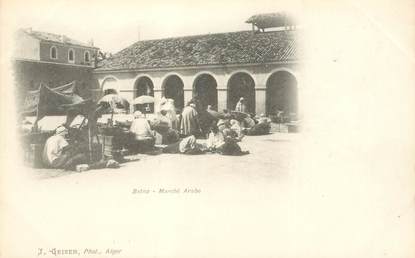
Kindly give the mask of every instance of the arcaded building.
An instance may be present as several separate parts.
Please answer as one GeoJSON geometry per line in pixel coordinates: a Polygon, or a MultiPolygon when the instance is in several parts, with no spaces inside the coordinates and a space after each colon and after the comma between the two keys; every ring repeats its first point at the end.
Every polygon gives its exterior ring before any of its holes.
{"type": "Polygon", "coordinates": [[[244,97],[247,101],[247,105],[250,112],[258,114],[262,113],[273,114],[280,110],[288,114],[298,114],[298,92],[301,86],[300,64],[298,40],[298,31],[292,28],[285,27],[272,31],[244,31],[170,38],[153,40],[139,41],[100,63],[98,68],[94,70],[94,76],[98,82],[96,91],[103,93],[107,90],[114,91],[131,101],[141,95],[151,95],[159,99],[163,97],[175,99],[176,107],[182,109],[185,103],[194,97],[198,97],[206,105],[211,105],[218,110],[229,109],[233,110],[240,97],[244,97]]]}

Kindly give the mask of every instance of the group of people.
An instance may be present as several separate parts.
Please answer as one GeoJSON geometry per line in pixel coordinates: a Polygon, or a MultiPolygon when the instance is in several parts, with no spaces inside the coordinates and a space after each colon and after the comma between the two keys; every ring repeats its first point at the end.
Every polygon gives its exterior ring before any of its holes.
{"type": "Polygon", "coordinates": [[[164,152],[186,152],[187,149],[193,149],[196,138],[200,136],[200,130],[199,115],[196,109],[196,104],[191,100],[183,110],[181,116],[177,116],[173,99],[167,99],[163,98],[160,104],[159,112],[157,114],[156,118],[148,120],[142,112],[136,110],[133,114],[134,118],[130,127],[130,132],[135,136],[131,147],[139,152],[145,152],[153,149],[158,136],[161,139],[161,143],[167,146],[164,152]],[[182,147],[179,148],[180,142],[182,147]],[[172,151],[176,149],[178,151],[172,151]]]}
{"type": "Polygon", "coordinates": [[[244,112],[246,109],[245,99],[241,98],[236,107],[239,116],[225,110],[221,113],[214,111],[210,105],[204,110],[197,99],[193,99],[189,101],[182,111],[181,115],[176,115],[176,110],[174,104],[174,100],[162,98],[158,114],[156,119],[148,121],[142,113],[137,110],[134,114],[134,120],[130,128],[130,132],[134,133],[137,144],[142,151],[148,150],[154,147],[157,135],[162,136],[162,143],[166,146],[162,151],[168,153],[184,153],[191,154],[209,152],[219,153],[225,155],[243,155],[249,152],[242,151],[238,144],[242,140],[245,135],[258,135],[270,133],[270,120],[263,115],[257,118],[244,112]],[[199,139],[207,139],[203,142],[199,139]]]}
{"type": "MultiPolygon", "coordinates": [[[[257,117],[247,114],[243,97],[236,106],[237,114],[224,110],[218,113],[209,106],[204,110],[197,99],[190,100],[182,111],[181,115],[177,116],[174,100],[162,98],[159,110],[155,119],[147,119],[146,115],[139,111],[133,112],[134,118],[129,128],[132,139],[128,143],[128,149],[143,153],[154,150],[157,141],[163,145],[162,152],[167,153],[200,154],[208,152],[226,155],[244,155],[250,152],[242,150],[238,143],[242,141],[245,135],[257,135],[270,133],[270,120],[263,115],[257,117]]],[[[88,163],[88,146],[84,143],[71,143],[68,139],[68,129],[62,126],[57,128],[55,134],[47,140],[43,153],[43,161],[49,166],[55,168],[74,169],[77,164],[88,163]]],[[[90,168],[117,167],[116,161],[107,160],[99,163],[89,164],[90,168]]]]}

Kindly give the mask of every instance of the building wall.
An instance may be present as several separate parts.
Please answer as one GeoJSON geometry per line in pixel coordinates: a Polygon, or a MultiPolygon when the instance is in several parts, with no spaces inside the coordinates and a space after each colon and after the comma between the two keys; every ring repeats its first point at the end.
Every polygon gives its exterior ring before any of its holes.
{"type": "Polygon", "coordinates": [[[69,64],[68,55],[70,49],[74,50],[74,60],[71,64],[83,65],[94,66],[93,58],[96,54],[97,49],[89,48],[85,48],[78,46],[67,45],[58,43],[48,42],[40,42],[40,60],[43,61],[61,63],[65,63],[69,64]],[[57,59],[52,59],[50,56],[51,46],[55,46],[57,50],[57,59]],[[90,51],[90,61],[88,64],[84,59],[84,55],[85,51],[90,51]]]}
{"type": "MultiPolygon", "coordinates": [[[[154,92],[156,99],[162,97],[162,84],[169,75],[176,75],[180,77],[184,84],[184,92],[185,102],[189,101],[193,96],[193,84],[198,76],[205,73],[212,75],[215,79],[217,83],[218,99],[218,110],[227,109],[228,87],[228,81],[233,75],[239,72],[244,72],[250,75],[253,79],[255,83],[255,90],[256,114],[265,113],[266,109],[266,86],[267,80],[274,72],[282,70],[291,73],[297,80],[297,88],[301,89],[301,79],[299,75],[299,69],[297,64],[293,63],[285,64],[271,64],[231,66],[204,67],[188,68],[176,68],[160,70],[137,71],[117,72],[104,72],[94,71],[94,77],[96,81],[95,85],[100,87],[93,89],[97,99],[107,79],[113,80],[114,78],[118,83],[112,83],[120,95],[124,96],[127,100],[132,101],[134,97],[134,86],[136,81],[142,76],[146,76],[150,78],[154,85],[154,92]]],[[[298,96],[298,102],[300,103],[301,96],[298,96]]]]}

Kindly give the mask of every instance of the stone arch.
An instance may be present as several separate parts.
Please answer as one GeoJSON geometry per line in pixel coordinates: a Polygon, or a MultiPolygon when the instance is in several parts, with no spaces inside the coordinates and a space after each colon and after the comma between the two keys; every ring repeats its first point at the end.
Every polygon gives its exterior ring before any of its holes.
{"type": "Polygon", "coordinates": [[[218,104],[217,82],[213,75],[210,73],[199,73],[195,78],[193,84],[193,97],[198,99],[202,109],[206,109],[208,105],[211,105],[213,109],[217,110],[218,104]]]}
{"type": "Polygon", "coordinates": [[[113,76],[108,76],[104,78],[101,84],[101,88],[103,93],[103,95],[112,94],[117,94],[119,93],[118,82],[117,78],[116,78],[113,76]]]}
{"type": "Polygon", "coordinates": [[[184,85],[183,81],[178,74],[170,74],[164,78],[162,85],[162,95],[166,98],[170,98],[174,100],[176,109],[181,110],[183,109],[184,105],[184,85]]]}
{"type": "MultiPolygon", "coordinates": [[[[136,79],[136,80],[134,84],[134,98],[136,98],[143,95],[153,96],[154,98],[154,85],[152,79],[147,76],[141,76],[136,79]]],[[[154,102],[153,104],[135,105],[134,104],[134,109],[137,110],[148,113],[153,113],[154,111],[154,102]]]]}
{"type": "Polygon", "coordinates": [[[274,69],[269,73],[267,78],[266,79],[265,84],[271,76],[275,73],[280,71],[284,71],[289,73],[295,77],[297,81],[297,85],[299,86],[301,84],[300,75],[292,69],[284,67],[280,67],[275,69],[274,69]]]}
{"type": "Polygon", "coordinates": [[[287,69],[279,69],[273,71],[268,78],[266,82],[266,111],[267,115],[275,115],[280,111],[284,111],[284,116],[294,118],[298,113],[298,82],[297,78],[293,72],[287,69]]]}
{"type": "Polygon", "coordinates": [[[237,69],[230,73],[228,77],[228,82],[230,78],[237,74],[241,73],[245,73],[251,76],[252,80],[253,80],[255,85],[259,85],[259,82],[258,82],[256,77],[252,74],[254,73],[250,71],[245,69],[237,69]]]}
{"type": "Polygon", "coordinates": [[[247,108],[248,112],[255,113],[255,81],[249,73],[242,71],[239,72],[233,73],[230,77],[228,81],[227,88],[228,88],[227,107],[230,110],[234,110],[237,103],[242,96],[246,100],[247,108]]]}

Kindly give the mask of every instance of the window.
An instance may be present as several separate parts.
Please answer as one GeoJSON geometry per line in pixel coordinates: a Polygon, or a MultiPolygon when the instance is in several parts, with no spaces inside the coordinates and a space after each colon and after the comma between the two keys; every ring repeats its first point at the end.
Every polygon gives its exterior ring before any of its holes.
{"type": "Polygon", "coordinates": [[[50,50],[50,58],[53,59],[57,59],[57,48],[54,46],[52,46],[50,50]]]}
{"type": "Polygon", "coordinates": [[[88,63],[89,61],[90,63],[90,53],[87,51],[85,51],[84,56],[84,61],[88,63]]]}
{"type": "Polygon", "coordinates": [[[74,51],[73,49],[69,49],[68,54],[68,60],[70,63],[74,63],[74,58],[75,60],[74,55],[74,51]]]}

